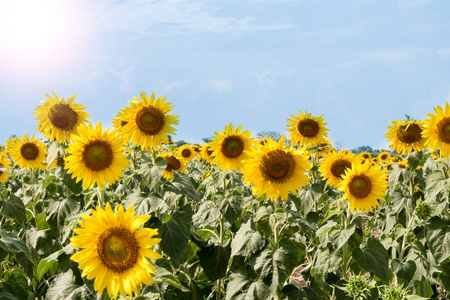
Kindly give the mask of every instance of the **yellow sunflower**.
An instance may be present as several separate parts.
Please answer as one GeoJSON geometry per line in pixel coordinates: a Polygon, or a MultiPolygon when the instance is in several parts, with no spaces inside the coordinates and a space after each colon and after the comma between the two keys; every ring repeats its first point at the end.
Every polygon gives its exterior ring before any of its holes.
{"type": "Polygon", "coordinates": [[[389,121],[394,125],[388,127],[389,130],[385,133],[387,140],[389,143],[389,147],[401,154],[410,153],[414,150],[415,151],[423,151],[426,139],[421,135],[424,129],[421,121],[409,120],[411,121],[394,120],[396,121],[389,121]]]}
{"type": "Polygon", "coordinates": [[[212,142],[209,143],[212,151],[213,162],[219,166],[223,170],[239,170],[242,166],[242,160],[246,159],[250,157],[247,151],[251,150],[254,138],[250,138],[251,133],[248,130],[242,131],[242,125],[239,125],[236,131],[230,122],[229,125],[225,127],[224,131],[215,132],[216,136],[212,138],[212,142]]]}
{"type": "Polygon", "coordinates": [[[166,96],[155,99],[155,92],[153,92],[150,99],[148,97],[145,92],[142,92],[139,99],[135,97],[133,101],[129,101],[130,107],[123,109],[124,116],[121,120],[127,123],[122,127],[123,133],[127,136],[127,140],[132,141],[139,145],[144,149],[156,149],[164,143],[168,142],[168,134],[175,134],[175,129],[170,125],[175,125],[179,123],[177,115],[167,115],[174,107],[169,103],[165,103],[166,96]]]}
{"type": "Polygon", "coordinates": [[[363,152],[361,152],[358,156],[361,158],[365,160],[370,160],[372,158],[371,154],[365,151],[363,152]]]}
{"type": "Polygon", "coordinates": [[[350,152],[345,152],[339,151],[341,152],[333,152],[328,155],[323,159],[319,168],[319,172],[321,172],[323,176],[327,183],[335,187],[342,181],[342,177],[347,169],[351,168],[352,163],[355,162],[355,156],[350,152]]]}
{"type": "Polygon", "coordinates": [[[194,149],[191,145],[187,144],[183,145],[184,146],[179,147],[177,151],[178,157],[186,163],[187,163],[194,159],[196,155],[196,153],[194,149]]]}
{"type": "Polygon", "coordinates": [[[289,148],[285,148],[284,143],[285,138],[283,135],[277,143],[268,136],[265,145],[258,145],[250,154],[251,158],[244,160],[242,171],[245,185],[253,186],[252,193],[256,195],[262,195],[266,192],[266,197],[273,201],[279,197],[283,200],[287,199],[289,191],[294,193],[310,179],[306,173],[313,165],[308,161],[304,149],[300,150],[294,150],[292,146],[289,148]]]}
{"type": "Polygon", "coordinates": [[[46,95],[48,101],[42,101],[43,105],[37,106],[33,114],[37,115],[36,119],[38,124],[37,130],[42,133],[48,138],[60,142],[70,141],[70,136],[77,133],[77,127],[87,121],[86,119],[91,117],[88,113],[84,112],[85,107],[80,104],[73,103],[77,96],[70,97],[66,102],[63,97],[61,101],[53,91],[53,97],[47,94],[46,95]]]}
{"type": "Polygon", "coordinates": [[[113,128],[115,130],[126,140],[126,136],[122,134],[122,129],[128,122],[124,120],[124,112],[125,112],[130,108],[128,107],[123,107],[120,112],[119,110],[118,112],[112,120],[113,128]]]}
{"type": "Polygon", "coordinates": [[[424,120],[424,130],[421,135],[426,139],[425,148],[429,149],[433,152],[439,149],[439,156],[448,159],[450,156],[450,106],[447,101],[444,109],[438,105],[434,110],[436,115],[431,114],[427,114],[429,119],[424,120]]]}
{"type": "Polygon", "coordinates": [[[380,167],[375,164],[373,166],[369,161],[363,164],[353,163],[351,168],[346,170],[345,174],[342,177],[343,180],[338,184],[338,189],[344,193],[343,199],[348,199],[350,211],[356,210],[357,212],[361,212],[364,210],[367,212],[371,212],[373,208],[378,207],[379,203],[377,199],[382,200],[388,188],[387,185],[387,175],[380,167]]]}
{"type": "Polygon", "coordinates": [[[165,152],[161,152],[160,155],[165,159],[167,164],[162,176],[163,177],[169,180],[174,178],[174,171],[178,171],[184,173],[185,173],[185,161],[180,158],[177,154],[171,151],[172,152],[167,153],[165,152]]]}
{"type": "Polygon", "coordinates": [[[298,115],[291,115],[292,119],[287,119],[288,124],[286,126],[288,127],[287,132],[291,133],[289,137],[290,141],[295,145],[304,146],[313,146],[320,143],[326,143],[327,133],[328,129],[324,127],[329,123],[325,123],[323,115],[315,117],[306,111],[304,113],[300,110],[298,115]]]}
{"type": "Polygon", "coordinates": [[[20,140],[20,138],[16,137],[10,137],[5,143],[5,152],[11,156],[12,157],[13,150],[16,145],[17,145],[20,140]]]}
{"type": "Polygon", "coordinates": [[[73,143],[69,144],[69,148],[65,151],[71,155],[65,157],[66,164],[64,169],[68,169],[68,173],[72,173],[72,178],[77,178],[76,182],[82,181],[84,189],[92,188],[96,183],[101,190],[105,184],[105,180],[110,184],[112,184],[123,176],[122,169],[128,168],[128,160],[123,152],[125,148],[122,144],[122,139],[117,135],[115,131],[110,132],[108,127],[103,133],[101,122],[98,122],[95,128],[90,124],[87,126],[83,124],[78,128],[78,135],[72,136],[73,143]]]}
{"type": "Polygon", "coordinates": [[[386,151],[382,151],[384,152],[379,153],[377,157],[377,159],[380,163],[384,164],[388,164],[389,161],[391,157],[390,153],[386,151]]]}
{"type": "Polygon", "coordinates": [[[162,256],[150,249],[162,239],[152,237],[158,234],[158,229],[140,228],[151,216],[134,216],[134,206],[130,207],[125,211],[122,205],[113,212],[108,202],[104,210],[97,206],[97,210],[91,209],[92,216],[82,215],[83,219],[78,221],[83,228],[76,228],[72,230],[78,235],[71,237],[70,242],[72,246],[83,249],[71,256],[72,261],[80,263],[79,267],[82,271],[82,277],[86,276],[90,280],[95,278],[94,288],[100,296],[106,287],[109,297],[117,298],[119,292],[124,298],[128,295],[133,296],[133,292],[139,294],[138,288],[142,284],[151,285],[153,281],[151,274],[156,274],[154,267],[148,259],[158,259],[162,256]]]}
{"type": "Polygon", "coordinates": [[[44,143],[34,138],[34,134],[30,139],[29,136],[24,134],[21,139],[15,142],[11,147],[11,154],[13,161],[17,164],[22,168],[29,169],[46,169],[45,159],[46,161],[46,149],[44,143]]]}
{"type": "Polygon", "coordinates": [[[215,164],[213,162],[213,156],[212,158],[213,151],[211,148],[210,143],[208,143],[201,146],[201,157],[207,162],[211,164],[215,164]]]}
{"type": "Polygon", "coordinates": [[[1,155],[0,153],[0,166],[10,171],[6,171],[0,170],[0,182],[2,183],[6,181],[10,174],[11,167],[10,166],[6,153],[2,153],[1,155]]]}

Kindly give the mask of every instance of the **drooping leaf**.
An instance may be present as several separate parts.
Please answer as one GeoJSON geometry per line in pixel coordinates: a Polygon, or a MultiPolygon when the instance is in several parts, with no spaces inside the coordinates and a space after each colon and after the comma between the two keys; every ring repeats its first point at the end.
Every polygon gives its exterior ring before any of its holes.
{"type": "Polygon", "coordinates": [[[63,226],[67,218],[72,215],[76,213],[80,210],[80,206],[81,206],[79,197],[71,193],[67,198],[63,199],[52,199],[49,204],[45,211],[47,215],[47,222],[59,228],[63,226]]]}
{"type": "Polygon", "coordinates": [[[238,194],[234,194],[228,197],[224,197],[223,194],[216,194],[215,199],[216,205],[217,203],[218,208],[222,213],[225,218],[230,224],[234,223],[241,213],[244,201],[244,197],[238,194]]]}
{"type": "Polygon", "coordinates": [[[262,238],[261,234],[252,226],[251,219],[248,222],[241,226],[231,243],[231,256],[239,255],[242,256],[247,256],[252,254],[259,250],[264,246],[265,242],[262,238]]]}
{"type": "Polygon", "coordinates": [[[72,270],[68,270],[67,272],[61,273],[57,276],[55,278],[48,290],[46,295],[46,299],[51,300],[63,300],[67,299],[88,300],[96,298],[96,293],[92,290],[89,289],[87,285],[81,286],[75,283],[75,277],[72,270]]]}
{"type": "Polygon", "coordinates": [[[0,248],[7,253],[22,253],[31,261],[33,261],[31,254],[24,241],[18,237],[7,232],[2,230],[0,230],[0,248]]]}
{"type": "Polygon", "coordinates": [[[26,222],[25,207],[25,206],[21,199],[13,194],[10,194],[8,198],[5,200],[0,200],[0,208],[1,206],[0,214],[2,214],[6,216],[14,219],[18,222],[22,224],[26,222]]]}
{"type": "Polygon", "coordinates": [[[428,226],[426,226],[425,230],[425,234],[428,246],[436,261],[439,265],[443,261],[450,256],[450,223],[437,217],[433,217],[430,221],[428,226]]]}
{"type": "Polygon", "coordinates": [[[405,286],[409,284],[409,283],[412,279],[416,270],[416,265],[413,261],[409,260],[403,264],[399,259],[395,259],[391,261],[391,265],[392,271],[396,274],[398,279],[405,284],[405,286]]]}
{"type": "Polygon", "coordinates": [[[380,278],[385,281],[389,281],[389,269],[388,260],[389,256],[387,251],[380,242],[373,238],[369,238],[368,243],[364,249],[357,248],[353,249],[352,254],[353,258],[361,268],[369,272],[373,273],[380,278]]]}
{"type": "Polygon", "coordinates": [[[231,252],[229,247],[224,247],[216,245],[212,245],[200,249],[197,253],[199,260],[200,264],[204,270],[206,275],[211,281],[215,281],[225,276],[227,271],[228,263],[230,256],[230,252],[231,252]]]}

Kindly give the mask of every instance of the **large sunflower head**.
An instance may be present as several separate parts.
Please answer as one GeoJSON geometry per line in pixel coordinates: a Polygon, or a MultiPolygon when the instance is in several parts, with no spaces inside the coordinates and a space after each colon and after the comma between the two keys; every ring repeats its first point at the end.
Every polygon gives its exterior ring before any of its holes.
{"type": "Polygon", "coordinates": [[[385,133],[388,142],[390,147],[394,150],[401,154],[410,153],[414,150],[415,151],[423,151],[426,139],[421,135],[424,129],[421,121],[412,120],[406,121],[398,120],[393,121],[389,121],[394,125],[388,127],[389,130],[385,133]]]}
{"type": "Polygon", "coordinates": [[[304,113],[300,110],[298,115],[291,115],[292,119],[287,119],[288,124],[286,126],[288,127],[287,132],[290,133],[289,138],[292,143],[296,145],[305,146],[313,146],[320,143],[326,143],[327,133],[328,129],[324,127],[329,123],[325,123],[323,115],[315,117],[306,111],[304,113]]]}
{"type": "Polygon", "coordinates": [[[6,181],[10,174],[11,167],[10,166],[9,160],[7,158],[7,154],[5,153],[1,153],[0,156],[0,166],[7,169],[8,171],[0,169],[0,183],[2,183],[6,181]]]}
{"type": "Polygon", "coordinates": [[[323,159],[319,168],[319,171],[323,174],[323,178],[327,180],[327,183],[335,187],[342,181],[342,177],[345,173],[346,170],[351,168],[352,163],[356,161],[355,155],[350,152],[344,151],[346,152],[341,151],[339,152],[333,152],[328,155],[323,159]]]}
{"type": "Polygon", "coordinates": [[[289,191],[294,193],[310,179],[305,173],[313,165],[307,161],[307,156],[303,150],[295,150],[291,147],[285,149],[284,142],[285,139],[283,135],[277,143],[268,136],[265,145],[259,145],[252,151],[249,154],[251,158],[244,160],[242,171],[245,185],[253,186],[252,193],[256,195],[262,195],[265,193],[268,199],[275,200],[279,197],[283,200],[287,199],[289,191]]]}
{"type": "Polygon", "coordinates": [[[450,156],[450,106],[447,101],[444,109],[438,105],[434,109],[435,115],[431,114],[427,114],[429,119],[424,120],[424,130],[421,135],[426,139],[425,148],[430,149],[434,152],[438,149],[440,150],[439,153],[440,157],[447,158],[447,160],[450,156]]]}
{"type": "Polygon", "coordinates": [[[348,199],[350,211],[356,210],[358,212],[366,211],[367,212],[371,212],[373,208],[378,207],[379,203],[377,199],[382,200],[388,188],[387,185],[387,175],[377,164],[371,165],[370,161],[363,164],[357,163],[352,163],[352,167],[346,170],[345,174],[342,177],[343,180],[338,184],[338,189],[344,193],[343,199],[348,199]]]}
{"type": "Polygon", "coordinates": [[[122,139],[117,135],[115,131],[110,132],[108,127],[104,132],[99,121],[94,129],[91,123],[89,126],[81,125],[78,130],[78,135],[72,136],[73,143],[69,144],[69,148],[66,150],[70,155],[65,158],[66,162],[65,169],[68,169],[68,173],[72,173],[72,178],[76,177],[77,182],[82,181],[84,189],[92,188],[96,182],[100,190],[105,184],[105,180],[110,184],[112,184],[123,176],[122,169],[128,168],[128,160],[123,152],[125,148],[122,144],[122,139]]]}
{"type": "Polygon", "coordinates": [[[34,138],[34,134],[30,139],[29,136],[24,134],[21,139],[17,141],[12,145],[10,154],[14,162],[22,168],[29,169],[46,169],[45,159],[46,161],[46,149],[44,143],[34,138]]]}
{"type": "Polygon", "coordinates": [[[72,246],[83,249],[71,256],[72,261],[80,263],[79,267],[82,271],[82,277],[86,276],[88,280],[95,279],[94,288],[100,296],[106,287],[109,297],[117,298],[119,292],[124,298],[128,295],[133,296],[133,292],[139,294],[138,288],[142,284],[151,285],[153,281],[151,274],[156,274],[154,267],[148,259],[158,259],[162,256],[150,249],[162,239],[152,237],[158,234],[158,229],[140,228],[151,216],[134,216],[134,206],[130,207],[125,211],[122,205],[113,212],[109,203],[107,202],[105,210],[97,206],[97,210],[91,209],[92,216],[82,215],[84,220],[78,221],[83,228],[74,228],[75,235],[70,240],[72,246]]]}
{"type": "Polygon", "coordinates": [[[169,103],[165,103],[166,96],[155,99],[155,93],[154,91],[149,99],[145,92],[142,92],[139,99],[135,97],[133,101],[129,101],[130,107],[123,109],[124,116],[121,120],[126,122],[122,129],[128,140],[134,142],[139,145],[144,149],[156,149],[164,143],[168,142],[168,134],[175,134],[175,129],[171,126],[179,123],[177,115],[167,115],[174,107],[169,103]]]}
{"type": "Polygon", "coordinates": [[[178,148],[177,153],[181,160],[182,160],[186,163],[187,163],[194,159],[196,155],[196,153],[194,149],[195,148],[188,144],[186,144],[178,148]]]}
{"type": "Polygon", "coordinates": [[[185,173],[185,170],[186,164],[185,160],[181,159],[179,155],[171,151],[167,152],[169,153],[163,152],[159,154],[165,159],[167,164],[165,169],[161,175],[165,178],[168,179],[173,179],[174,177],[174,172],[177,171],[184,173],[185,173]]]}
{"type": "Polygon", "coordinates": [[[37,130],[42,133],[48,138],[60,142],[70,141],[70,136],[77,133],[77,127],[87,121],[86,119],[91,117],[88,113],[84,112],[85,107],[80,104],[73,103],[77,96],[70,97],[67,101],[62,98],[61,101],[53,91],[53,97],[47,94],[46,93],[47,101],[42,101],[43,105],[37,106],[33,114],[37,115],[36,119],[38,122],[37,130]]]}
{"type": "Polygon", "coordinates": [[[249,130],[242,131],[242,125],[239,125],[236,131],[231,123],[227,127],[225,124],[225,130],[223,131],[215,132],[216,135],[209,144],[212,151],[213,162],[218,165],[223,170],[239,170],[242,166],[242,160],[249,158],[247,151],[251,149],[254,139],[249,137],[251,134],[249,130]]]}

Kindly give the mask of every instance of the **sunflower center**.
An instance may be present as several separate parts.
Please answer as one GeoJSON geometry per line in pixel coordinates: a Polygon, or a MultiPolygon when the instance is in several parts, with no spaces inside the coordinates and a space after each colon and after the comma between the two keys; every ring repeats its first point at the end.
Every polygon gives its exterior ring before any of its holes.
{"type": "Polygon", "coordinates": [[[386,154],[382,154],[380,158],[382,160],[386,160],[388,157],[388,155],[386,154]]]}
{"type": "Polygon", "coordinates": [[[307,137],[316,137],[319,132],[319,124],[315,121],[311,119],[305,119],[303,120],[302,120],[298,123],[297,128],[300,134],[307,137]]]}
{"type": "Polygon", "coordinates": [[[365,159],[369,159],[370,157],[371,156],[367,153],[365,153],[361,156],[365,159]]]}
{"type": "Polygon", "coordinates": [[[355,198],[360,199],[364,198],[371,192],[372,188],[371,180],[366,176],[366,175],[362,174],[353,178],[349,186],[349,190],[350,192],[355,198]]]}
{"type": "Polygon", "coordinates": [[[166,171],[171,172],[175,171],[179,169],[180,169],[181,165],[180,161],[175,157],[173,156],[167,156],[169,157],[165,157],[167,164],[166,168],[165,169],[166,171]]]}
{"type": "Polygon", "coordinates": [[[22,145],[20,150],[21,154],[22,157],[28,160],[35,160],[39,155],[39,150],[37,146],[33,143],[32,143],[29,142],[22,145]]]}
{"type": "Polygon", "coordinates": [[[132,267],[136,264],[138,256],[139,245],[134,235],[129,229],[125,228],[112,227],[105,230],[98,239],[97,244],[97,252],[103,264],[111,270],[118,273],[123,272],[132,267]]]}
{"type": "Polygon", "coordinates": [[[165,123],[164,120],[164,116],[158,108],[152,107],[145,107],[140,109],[136,115],[136,123],[140,130],[146,135],[155,135],[159,133],[163,128],[165,123]]]}
{"type": "Polygon", "coordinates": [[[69,105],[65,104],[55,104],[48,111],[47,115],[50,121],[53,125],[61,130],[71,130],[77,123],[78,115],[69,105]]]}
{"type": "Polygon", "coordinates": [[[445,142],[446,143],[450,143],[450,117],[446,117],[444,118],[438,122],[437,127],[438,135],[441,141],[445,142]]]}
{"type": "Polygon", "coordinates": [[[221,149],[223,154],[228,158],[235,158],[241,155],[244,149],[244,144],[242,140],[239,136],[227,136],[222,143],[221,149]]]}
{"type": "Polygon", "coordinates": [[[212,149],[211,151],[209,145],[206,150],[206,154],[207,152],[208,156],[211,156],[213,152],[212,149]]]}
{"type": "Polygon", "coordinates": [[[181,155],[185,158],[186,158],[190,157],[191,153],[192,152],[188,149],[184,149],[183,151],[182,149],[181,155]]]}
{"type": "Polygon", "coordinates": [[[268,181],[279,183],[284,182],[290,178],[293,174],[295,170],[295,161],[292,155],[283,151],[278,149],[271,151],[266,154],[261,158],[260,169],[264,178],[268,181]]]}
{"type": "Polygon", "coordinates": [[[107,168],[112,164],[113,158],[113,152],[111,146],[107,142],[100,140],[96,140],[98,141],[93,141],[88,144],[83,151],[82,158],[87,168],[93,171],[101,171],[107,168]]]}
{"type": "Polygon", "coordinates": [[[121,120],[120,121],[120,127],[121,127],[125,126],[128,122],[121,120]]]}
{"type": "Polygon", "coordinates": [[[330,169],[332,174],[336,177],[338,178],[342,178],[342,176],[345,172],[345,170],[351,168],[351,163],[348,161],[344,159],[340,159],[333,162],[330,169]]]}
{"type": "MultiPolygon", "coordinates": [[[[2,173],[4,172],[0,170],[0,175],[4,174],[2,173]]],[[[0,166],[3,167],[4,167],[1,163],[0,162],[0,166]]]]}
{"type": "Polygon", "coordinates": [[[402,143],[411,144],[419,142],[422,139],[421,134],[422,130],[420,129],[419,125],[415,124],[409,124],[409,126],[405,125],[399,127],[397,131],[397,137],[402,143]]]}

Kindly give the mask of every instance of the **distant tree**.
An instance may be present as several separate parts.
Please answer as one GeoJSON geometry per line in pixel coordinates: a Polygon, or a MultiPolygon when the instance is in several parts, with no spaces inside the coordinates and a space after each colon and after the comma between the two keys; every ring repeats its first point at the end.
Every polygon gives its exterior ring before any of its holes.
{"type": "Polygon", "coordinates": [[[205,144],[211,142],[212,142],[212,137],[204,137],[206,138],[202,138],[202,140],[205,144]]]}
{"type": "Polygon", "coordinates": [[[278,132],[274,131],[260,131],[262,132],[258,132],[256,136],[257,138],[261,138],[263,139],[267,137],[265,136],[268,136],[275,141],[277,141],[281,138],[282,134],[278,132]]]}
{"type": "Polygon", "coordinates": [[[334,147],[337,151],[341,151],[342,149],[342,145],[341,141],[337,140],[338,141],[335,141],[333,145],[334,147]]]}
{"type": "Polygon", "coordinates": [[[10,136],[10,140],[11,138],[15,138],[18,137],[14,134],[10,136]]]}
{"type": "Polygon", "coordinates": [[[168,138],[168,142],[170,143],[174,140],[172,140],[172,136],[169,134],[167,134],[168,138]]]}
{"type": "Polygon", "coordinates": [[[177,147],[180,147],[186,144],[189,144],[187,142],[183,140],[180,140],[176,142],[177,147]]]}
{"type": "Polygon", "coordinates": [[[362,146],[358,148],[361,152],[373,152],[373,150],[371,146],[362,146]]]}

